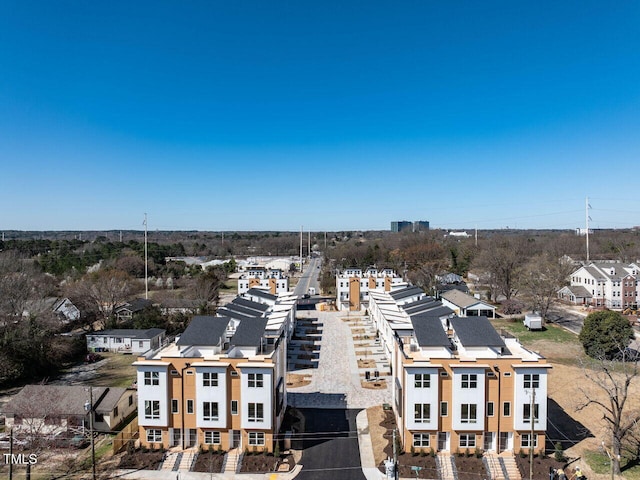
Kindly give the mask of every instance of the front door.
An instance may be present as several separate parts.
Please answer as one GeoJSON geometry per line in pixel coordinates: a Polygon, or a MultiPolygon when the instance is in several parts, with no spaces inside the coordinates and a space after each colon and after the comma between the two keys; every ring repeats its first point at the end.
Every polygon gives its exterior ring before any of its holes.
{"type": "Polygon", "coordinates": [[[484,437],[484,444],[483,449],[486,451],[495,451],[495,433],[493,432],[485,432],[484,437]]]}
{"type": "Polygon", "coordinates": [[[438,435],[438,451],[448,451],[450,450],[449,441],[449,433],[447,432],[439,432],[438,435]]]}
{"type": "Polygon", "coordinates": [[[499,453],[504,451],[513,450],[513,432],[501,432],[499,440],[499,453]]]}
{"type": "Polygon", "coordinates": [[[241,431],[237,430],[232,430],[231,433],[231,437],[230,448],[232,449],[237,448],[241,448],[241,431]]]}
{"type": "Polygon", "coordinates": [[[181,443],[181,429],[177,428],[173,428],[175,429],[172,429],[171,440],[171,446],[179,446],[181,443]]]}

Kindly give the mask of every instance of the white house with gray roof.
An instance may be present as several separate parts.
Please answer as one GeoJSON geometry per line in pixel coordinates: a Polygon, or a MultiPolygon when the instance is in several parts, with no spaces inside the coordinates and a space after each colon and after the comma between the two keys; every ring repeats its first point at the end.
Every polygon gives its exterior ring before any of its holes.
{"type": "Polygon", "coordinates": [[[458,290],[449,290],[441,294],[441,300],[443,305],[452,309],[456,315],[463,317],[480,316],[485,316],[489,318],[495,318],[495,308],[494,306],[475,297],[458,290]]]}
{"type": "Polygon", "coordinates": [[[592,262],[587,265],[580,267],[570,275],[570,289],[564,288],[558,291],[558,297],[571,303],[587,305],[595,307],[603,307],[615,310],[623,310],[628,308],[636,310],[640,299],[640,268],[636,263],[608,262],[592,262]]]}

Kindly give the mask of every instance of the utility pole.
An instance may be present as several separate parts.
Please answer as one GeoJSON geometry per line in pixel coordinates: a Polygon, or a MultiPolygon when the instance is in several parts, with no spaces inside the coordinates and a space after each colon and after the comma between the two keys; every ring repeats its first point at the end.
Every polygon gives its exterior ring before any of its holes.
{"type": "Polygon", "coordinates": [[[309,230],[308,235],[308,257],[311,258],[311,233],[309,230]]]}
{"type": "Polygon", "coordinates": [[[302,275],[303,271],[303,227],[301,224],[300,239],[300,272],[302,275]]]}
{"type": "Polygon", "coordinates": [[[397,443],[396,439],[397,431],[395,428],[393,431],[393,450],[394,460],[393,458],[394,478],[396,480],[398,480],[398,454],[397,443]]]}
{"type": "MultiPolygon", "coordinates": [[[[10,458],[14,457],[13,456],[13,429],[11,426],[10,431],[10,444],[9,448],[10,454],[10,458]]],[[[13,462],[9,460],[9,480],[13,480],[13,462]]]]}
{"type": "Polygon", "coordinates": [[[590,260],[589,245],[589,222],[590,218],[589,213],[590,206],[589,204],[588,197],[586,197],[586,233],[585,231],[586,237],[586,258],[587,264],[590,260]]]}
{"type": "Polygon", "coordinates": [[[147,222],[147,212],[144,215],[144,225],[145,229],[144,234],[144,244],[145,266],[145,299],[148,299],[148,257],[147,234],[147,229],[148,231],[147,222]]]}

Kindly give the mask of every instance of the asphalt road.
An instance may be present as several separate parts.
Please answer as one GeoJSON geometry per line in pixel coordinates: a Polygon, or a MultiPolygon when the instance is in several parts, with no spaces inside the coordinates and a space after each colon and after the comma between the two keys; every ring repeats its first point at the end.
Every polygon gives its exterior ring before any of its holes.
{"type": "Polygon", "coordinates": [[[582,328],[586,314],[578,313],[568,308],[558,304],[551,307],[547,315],[547,320],[559,325],[576,334],[579,334],[582,328]]]}
{"type": "Polygon", "coordinates": [[[299,409],[304,418],[304,433],[297,438],[302,438],[303,454],[301,461],[303,469],[296,478],[300,480],[366,480],[361,468],[356,425],[356,416],[359,410],[349,409],[299,409]]]}
{"type": "Polygon", "coordinates": [[[316,258],[311,258],[309,262],[305,266],[302,275],[297,284],[294,290],[294,294],[301,296],[308,292],[310,287],[314,287],[319,294],[319,286],[317,278],[320,271],[319,267],[322,259],[316,258]]]}

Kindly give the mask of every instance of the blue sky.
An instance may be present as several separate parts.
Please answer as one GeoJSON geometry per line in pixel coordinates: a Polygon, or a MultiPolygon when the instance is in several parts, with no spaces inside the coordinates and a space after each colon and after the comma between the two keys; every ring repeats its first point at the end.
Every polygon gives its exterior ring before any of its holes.
{"type": "Polygon", "coordinates": [[[585,226],[585,196],[590,198],[593,227],[624,228],[640,224],[640,199],[637,195],[640,149],[640,3],[633,1],[438,2],[326,1],[111,1],[107,2],[0,0],[0,189],[3,199],[0,211],[0,230],[89,229],[139,229],[146,211],[151,229],[205,230],[341,230],[388,229],[391,220],[429,220],[434,228],[572,228],[585,226]]]}

